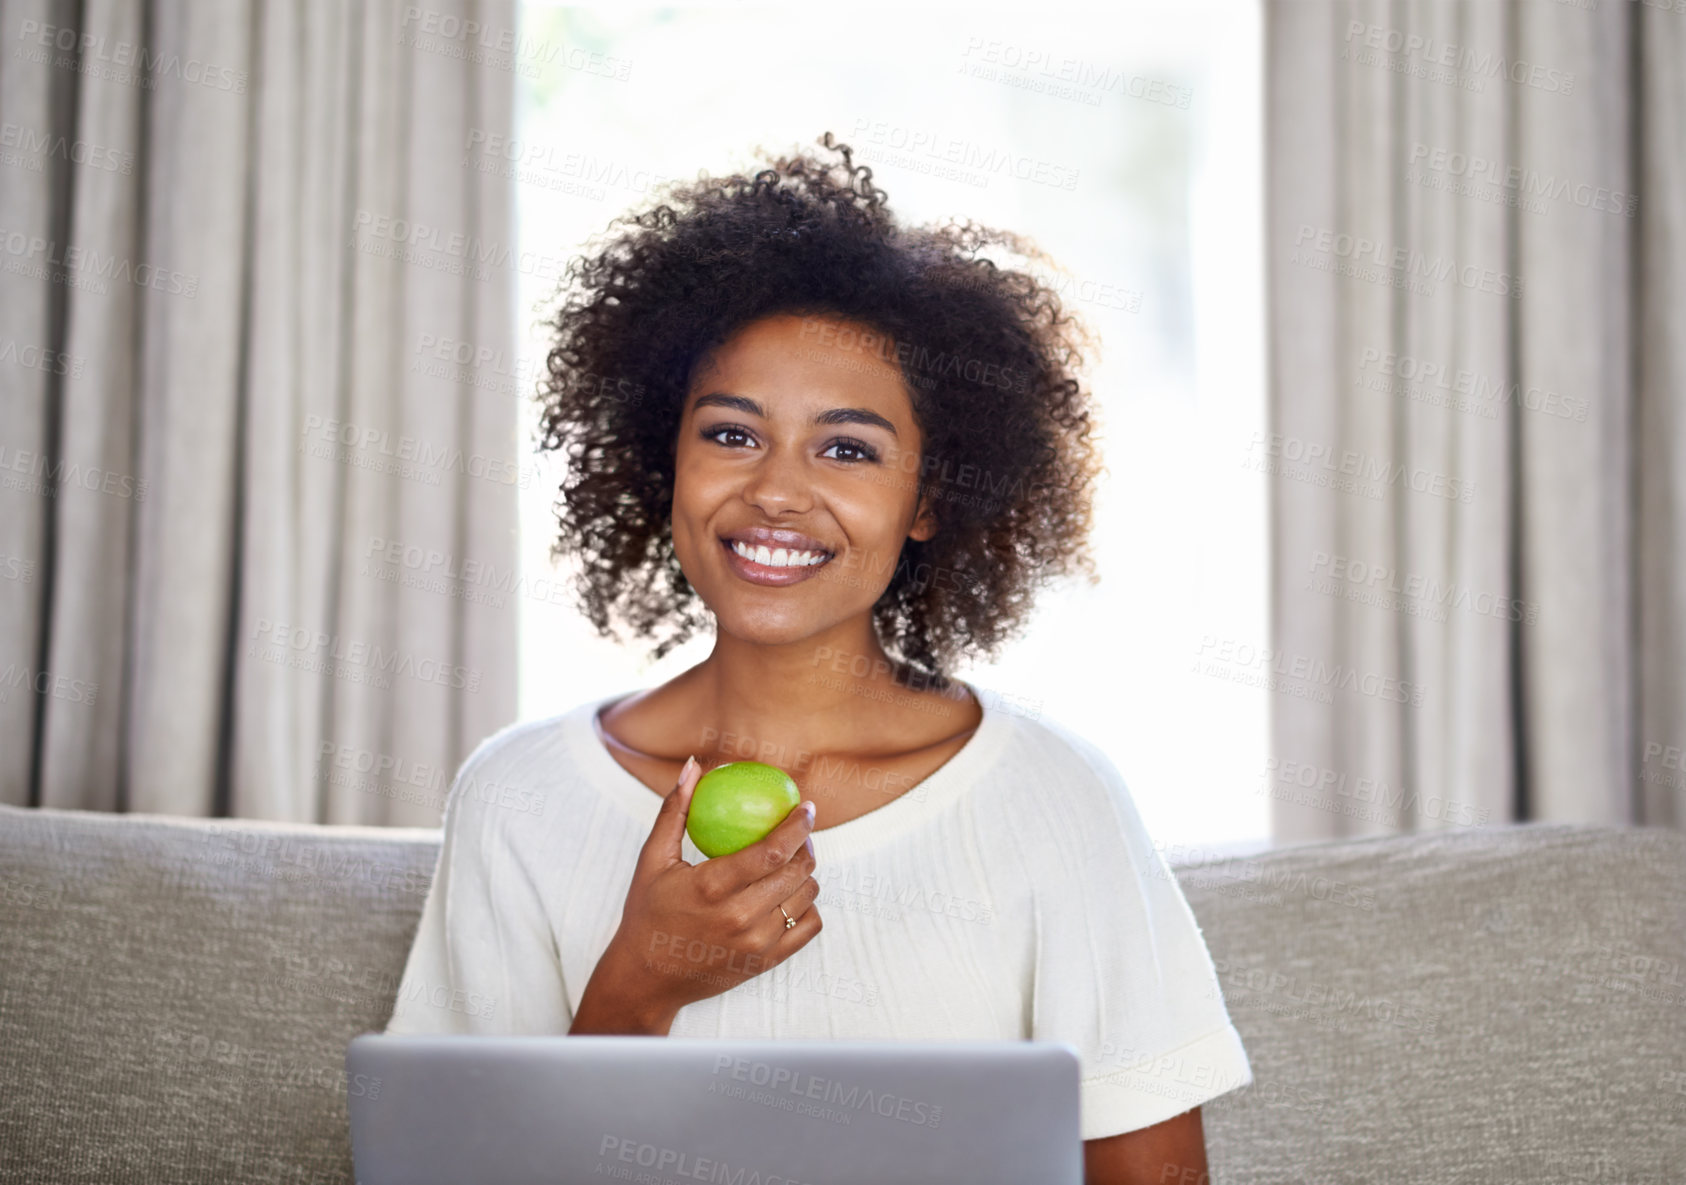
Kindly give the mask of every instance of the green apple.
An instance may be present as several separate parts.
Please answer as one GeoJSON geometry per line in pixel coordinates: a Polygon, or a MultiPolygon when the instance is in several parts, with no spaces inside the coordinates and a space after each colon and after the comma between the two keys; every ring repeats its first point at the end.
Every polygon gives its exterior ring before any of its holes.
{"type": "Polygon", "coordinates": [[[686,830],[696,847],[708,858],[731,854],[762,839],[801,802],[798,787],[788,774],[776,767],[753,761],[738,761],[719,766],[702,775],[694,789],[688,812],[686,830]]]}

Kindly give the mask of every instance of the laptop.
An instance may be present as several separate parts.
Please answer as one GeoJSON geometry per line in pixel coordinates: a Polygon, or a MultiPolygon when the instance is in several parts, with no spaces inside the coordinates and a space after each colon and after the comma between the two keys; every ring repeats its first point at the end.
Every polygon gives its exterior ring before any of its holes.
{"type": "Polygon", "coordinates": [[[350,1041],[346,1066],[351,1142],[358,1185],[580,1185],[619,1181],[655,1185],[1082,1185],[1078,1053],[1064,1041],[767,1041],[601,1036],[364,1035],[350,1041]]]}

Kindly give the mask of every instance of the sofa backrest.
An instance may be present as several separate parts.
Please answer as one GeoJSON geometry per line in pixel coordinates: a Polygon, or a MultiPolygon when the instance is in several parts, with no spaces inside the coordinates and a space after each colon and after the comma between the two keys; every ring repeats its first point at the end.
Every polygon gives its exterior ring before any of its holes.
{"type": "MultiPolygon", "coordinates": [[[[1686,1162],[1686,836],[1676,831],[1537,825],[1304,845],[1236,859],[1172,862],[1216,962],[1227,1003],[1249,1053],[1256,1081],[1205,1106],[1210,1182],[1574,1180],[1664,1180],[1686,1162]]],[[[0,1181],[131,1178],[164,1184],[237,1180],[351,1181],[345,1097],[379,1085],[345,1080],[344,1048],[353,1035],[384,1028],[437,856],[439,832],[0,808],[0,1181]]],[[[1152,1070],[1173,1091],[1191,1070],[1170,1058],[1152,1070]]]]}

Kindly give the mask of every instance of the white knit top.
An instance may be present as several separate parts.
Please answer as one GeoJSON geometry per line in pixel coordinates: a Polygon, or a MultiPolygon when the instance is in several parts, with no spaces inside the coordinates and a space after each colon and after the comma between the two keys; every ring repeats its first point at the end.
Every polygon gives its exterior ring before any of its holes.
{"type": "MultiPolygon", "coordinates": [[[[812,833],[824,929],[794,956],[738,986],[680,1009],[669,1036],[746,1039],[1030,1039],[1068,1042],[1081,1055],[1081,1135],[1086,1141],[1154,1125],[1253,1080],[1247,1054],[1230,1019],[1203,937],[1179,886],[1151,841],[1121,775],[1099,749],[1052,722],[1008,711],[1000,695],[968,684],[984,707],[982,722],[963,748],[926,780],[861,816],[812,833]]],[[[387,1033],[565,1034],[593,969],[617,929],[636,858],[658,812],[662,798],[617,763],[594,730],[594,715],[626,692],[544,719],[510,725],[480,743],[457,773],[444,814],[442,848],[387,1033]]],[[[682,852],[693,864],[705,859],[686,836],[682,852]]]]}

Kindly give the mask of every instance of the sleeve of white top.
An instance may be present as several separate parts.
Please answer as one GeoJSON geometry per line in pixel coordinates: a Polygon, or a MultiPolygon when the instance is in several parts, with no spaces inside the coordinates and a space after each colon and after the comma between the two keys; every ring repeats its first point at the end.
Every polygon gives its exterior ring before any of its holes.
{"type": "Polygon", "coordinates": [[[447,799],[439,857],[386,1031],[397,1034],[566,1034],[573,1023],[555,946],[538,884],[510,843],[511,827],[519,825],[508,810],[471,792],[479,782],[502,784],[505,779],[488,770],[497,750],[490,737],[462,764],[447,799]]]}
{"type": "Polygon", "coordinates": [[[1037,937],[1033,1039],[1067,1041],[1080,1053],[1080,1138],[1098,1139],[1158,1124],[1253,1080],[1249,1060],[1228,1012],[1205,940],[1177,881],[1150,839],[1121,775],[1101,750],[1077,738],[1073,743],[1095,777],[1060,790],[1073,795],[1084,849],[1046,870],[1036,893],[1037,937]]]}

